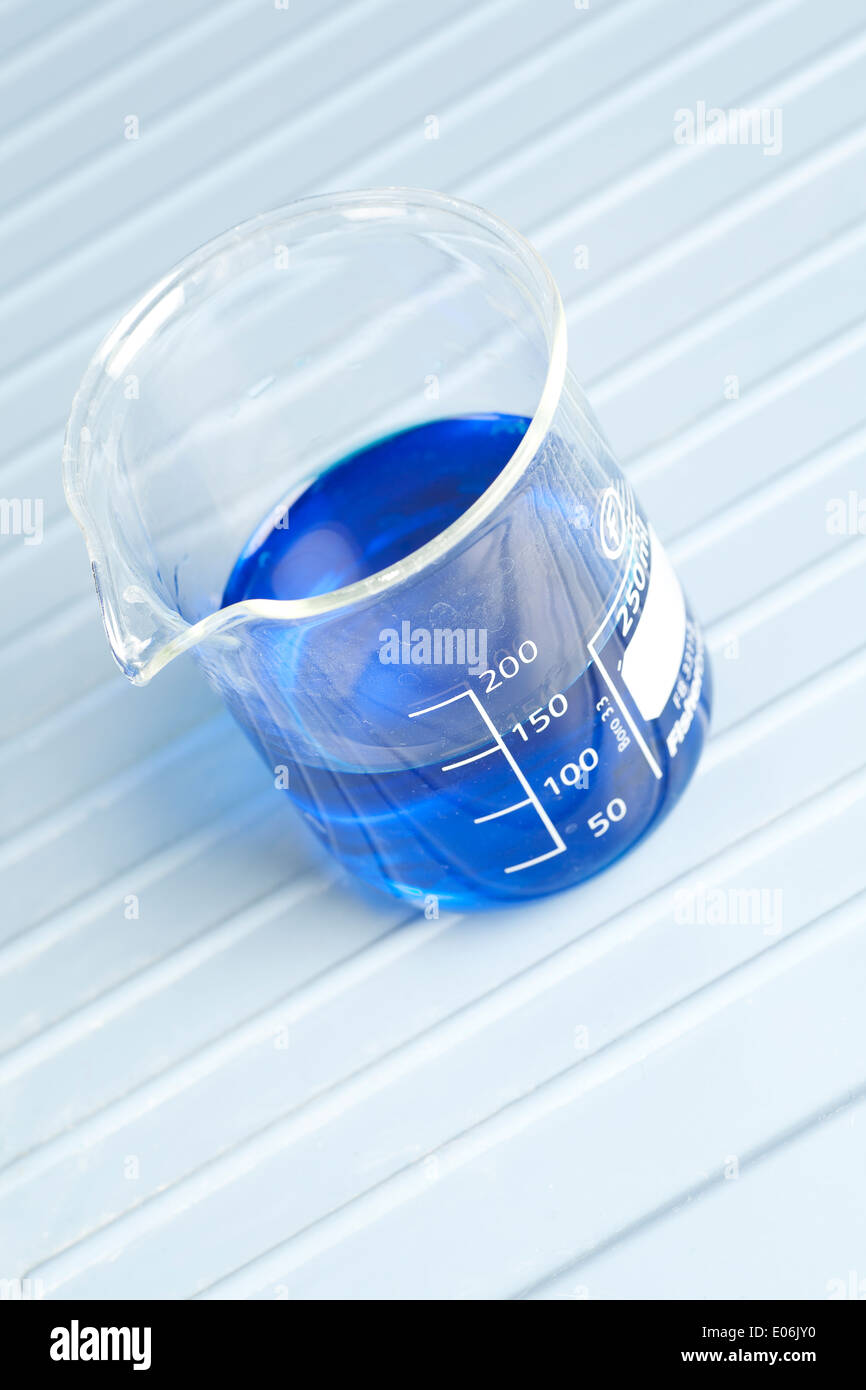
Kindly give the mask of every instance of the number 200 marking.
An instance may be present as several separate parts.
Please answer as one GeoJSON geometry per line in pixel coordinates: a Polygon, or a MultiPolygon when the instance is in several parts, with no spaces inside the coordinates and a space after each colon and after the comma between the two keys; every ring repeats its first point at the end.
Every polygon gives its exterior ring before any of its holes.
{"type": "MultiPolygon", "coordinates": [[[[538,652],[536,644],[530,640],[526,640],[517,648],[517,658],[511,655],[503,656],[498,665],[499,675],[505,679],[510,679],[517,675],[521,664],[530,664],[536,659],[538,652]]],[[[500,687],[503,681],[496,679],[497,672],[491,668],[480,673],[479,680],[489,676],[490,680],[486,688],[486,694],[500,687]]]]}

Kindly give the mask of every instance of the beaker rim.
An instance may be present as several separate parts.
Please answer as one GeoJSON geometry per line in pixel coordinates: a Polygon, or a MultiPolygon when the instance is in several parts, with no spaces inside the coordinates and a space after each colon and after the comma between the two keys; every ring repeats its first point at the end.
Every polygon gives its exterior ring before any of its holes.
{"type": "Polygon", "coordinates": [[[431,539],[408,553],[397,563],[347,585],[303,599],[244,599],[191,623],[153,594],[153,608],[160,610],[169,639],[142,661],[126,653],[117,621],[106,625],[114,654],[125,673],[137,683],[145,683],[173,657],[247,618],[297,622],[334,614],[381,595],[424,572],[469,538],[514,488],[548,434],[560,402],[567,369],[567,329],[563,303],[551,271],[531,242],[501,217],[459,197],[417,187],[389,186],[314,195],[298,199],[242,222],[199,246],[153,284],[111,328],[90,360],[74,397],[67,426],[63,454],[63,483],[68,506],[84,535],[99,590],[98,573],[108,569],[109,551],[89,506],[81,468],[81,441],[87,437],[86,417],[112,364],[128,353],[145,320],[152,315],[158,328],[185,282],[223,252],[275,225],[294,224],[329,211],[355,217],[365,207],[373,215],[387,215],[388,209],[435,208],[481,227],[515,252],[534,276],[548,344],[548,360],[543,386],[528,426],[508,460],[482,494],[468,508],[431,539]]]}

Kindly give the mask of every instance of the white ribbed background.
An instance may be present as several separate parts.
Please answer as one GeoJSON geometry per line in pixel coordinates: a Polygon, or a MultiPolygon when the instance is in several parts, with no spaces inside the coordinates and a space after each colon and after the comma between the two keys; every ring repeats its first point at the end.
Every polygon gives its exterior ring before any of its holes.
{"type": "Polygon", "coordinates": [[[0,1276],[40,1279],[46,1296],[489,1298],[783,1296],[826,1298],[832,1280],[866,1279],[866,943],[866,537],[827,532],[827,502],[866,488],[866,13],[861,0],[594,0],[582,11],[569,0],[289,0],[149,0],[13,0],[0,9],[0,495],[45,500],[45,543],[0,536],[0,1276]],[[617,868],[580,890],[513,913],[426,922],[314,875],[295,822],[244,740],[189,666],[177,662],[144,691],[129,688],[109,660],[80,535],[63,507],[59,463],[63,424],[76,383],[98,339],[137,293],[198,243],[252,214],[310,191],[405,182],[462,194],[514,222],[545,254],[567,302],[571,358],[707,629],[717,686],[713,736],[694,784],[670,820],[617,868]],[[783,150],[675,145],[672,113],[697,104],[782,108],[783,150]],[[676,925],[673,892],[692,883],[783,891],[783,928],[676,925]],[[140,920],[124,920],[126,895],[140,897],[140,920]],[[127,115],[139,116],[140,140],[123,139],[127,115]],[[439,140],[424,139],[427,116],[439,117],[439,140]]]}

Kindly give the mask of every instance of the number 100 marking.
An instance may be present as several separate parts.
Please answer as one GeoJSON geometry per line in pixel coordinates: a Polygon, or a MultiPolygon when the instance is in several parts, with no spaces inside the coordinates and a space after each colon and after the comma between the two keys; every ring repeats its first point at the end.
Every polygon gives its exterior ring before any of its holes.
{"type": "Polygon", "coordinates": [[[599,759],[594,749],[586,748],[581,753],[576,763],[567,763],[561,768],[557,779],[552,776],[546,778],[543,785],[550,788],[557,796],[561,794],[559,783],[565,786],[587,789],[589,784],[588,777],[589,773],[597,767],[599,759]]]}

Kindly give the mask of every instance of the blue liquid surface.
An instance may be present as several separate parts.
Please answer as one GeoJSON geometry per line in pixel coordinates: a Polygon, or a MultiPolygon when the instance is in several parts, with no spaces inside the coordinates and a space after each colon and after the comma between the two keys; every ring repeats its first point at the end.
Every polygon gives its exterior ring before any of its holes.
{"type": "MultiPolygon", "coordinates": [[[[294,757],[291,730],[253,734],[270,767],[283,762],[289,767],[289,794],[336,856],[362,878],[421,906],[431,901],[458,908],[533,898],[580,882],[627,852],[676,802],[696,765],[709,717],[710,686],[707,666],[691,724],[674,758],[666,752],[664,728],[641,724],[647,749],[663,774],[655,776],[600,671],[583,650],[575,650],[571,676],[563,680],[550,707],[551,691],[540,691],[530,662],[506,682],[498,673],[498,661],[520,642],[519,630],[512,641],[497,636],[487,655],[491,675],[466,677],[455,686],[453,668],[443,674],[443,689],[473,688],[491,724],[478,712],[476,751],[493,748],[492,725],[502,742],[495,752],[448,770],[448,748],[433,761],[372,774],[357,768],[318,765],[294,757]],[[589,773],[578,778],[581,758],[589,773]]],[[[530,421],[515,416],[481,415],[434,421],[387,438],[335,464],[290,504],[289,525],[266,518],[239,556],[224,592],[223,607],[247,598],[300,599],[342,587],[392,565],[441,532],[483,493],[512,455],[530,421]]],[[[387,709],[405,711],[407,677],[372,653],[359,699],[368,699],[372,717],[387,727],[387,709]]],[[[687,677],[703,664],[702,643],[689,618],[683,672],[687,677]]],[[[616,629],[603,649],[605,667],[609,672],[619,665],[627,646],[616,629]]],[[[559,639],[556,614],[550,612],[550,633],[533,631],[533,645],[559,639]]],[[[464,747],[454,756],[462,762],[474,755],[464,747]]]]}
{"type": "Polygon", "coordinates": [[[441,532],[479,498],[510,458],[531,421],[518,417],[487,415],[435,421],[394,435],[352,455],[328,469],[291,504],[288,526],[274,527],[269,520],[255,533],[235,566],[224,593],[223,607],[245,598],[296,599],[317,595],[355,582],[396,563],[441,532]]]}

